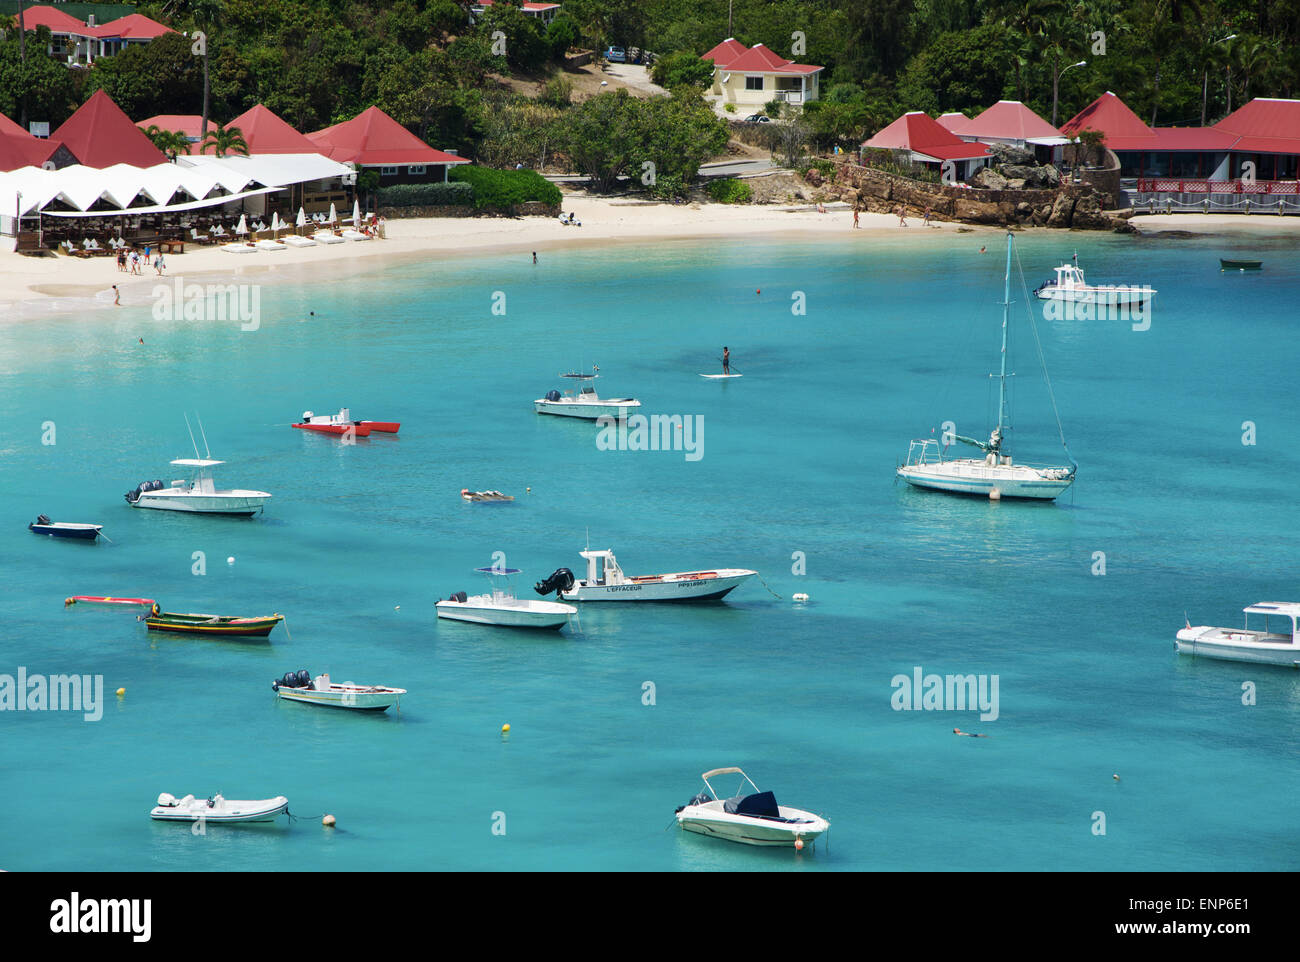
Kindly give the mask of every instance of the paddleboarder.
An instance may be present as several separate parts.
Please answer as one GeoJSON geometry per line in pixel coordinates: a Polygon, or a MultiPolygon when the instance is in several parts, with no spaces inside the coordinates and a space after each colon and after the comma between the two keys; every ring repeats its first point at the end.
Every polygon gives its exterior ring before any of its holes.
{"type": "Polygon", "coordinates": [[[722,358],[723,375],[730,375],[729,362],[729,351],[728,347],[724,346],[724,352],[722,358]]]}

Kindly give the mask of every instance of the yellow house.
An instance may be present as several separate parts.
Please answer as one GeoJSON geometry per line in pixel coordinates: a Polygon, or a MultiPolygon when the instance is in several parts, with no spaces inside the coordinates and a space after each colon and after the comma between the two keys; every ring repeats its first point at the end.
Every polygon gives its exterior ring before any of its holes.
{"type": "Polygon", "coordinates": [[[733,38],[728,38],[701,57],[714,62],[715,68],[710,95],[722,102],[746,106],[762,107],[772,100],[780,100],[796,106],[819,98],[819,77],[823,66],[799,64],[781,57],[761,44],[748,48],[733,38]]]}

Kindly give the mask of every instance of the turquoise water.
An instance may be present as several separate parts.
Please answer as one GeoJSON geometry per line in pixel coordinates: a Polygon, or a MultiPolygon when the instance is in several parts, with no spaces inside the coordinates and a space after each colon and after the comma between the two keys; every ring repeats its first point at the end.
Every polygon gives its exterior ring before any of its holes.
{"type": "MultiPolygon", "coordinates": [[[[0,867],[12,870],[763,869],[824,870],[1295,869],[1300,863],[1291,810],[1300,785],[1297,672],[1180,658],[1172,647],[1186,610],[1193,623],[1236,624],[1246,603],[1297,599],[1295,315],[1300,273],[1296,242],[1022,234],[1020,255],[1033,288],[1076,248],[1089,277],[1150,284],[1160,290],[1150,331],[1120,321],[1040,322],[1039,330],[1079,481],[1057,505],[992,504],[915,491],[892,480],[909,441],[953,419],[961,433],[986,434],[994,414],[1002,255],[998,236],[917,232],[883,240],[702,242],[594,251],[394,262],[339,277],[282,272],[261,290],[262,327],[154,319],[141,304],[7,326],[0,352],[4,612],[0,672],[103,674],[107,705],[97,723],[70,712],[0,712],[0,867]],[[522,592],[560,565],[578,569],[588,536],[636,573],[728,566],[756,568],[778,596],[752,581],[715,607],[587,607],[566,634],[537,636],[436,621],[436,599],[482,586],[471,571],[503,552],[522,592]],[[783,803],[825,813],[834,827],[815,851],[759,850],[665,830],[705,769],[738,764],[783,803]],[[593,425],[536,416],[531,407],[565,369],[597,363],[607,392],[641,398],[644,412],[704,416],[704,455],[597,450],[593,425]],[[200,412],[223,483],[275,493],[265,516],[245,521],[130,510],[121,494],[192,452],[182,412],[200,412]],[[148,596],[172,610],[287,614],[268,645],[149,634],[129,610],[62,606],[70,594],[148,596]],[[337,815],[339,826],[210,827],[204,837],[146,817],[159,791],[255,799],[283,793],[300,816],[337,815]],[[399,712],[359,716],[276,701],[270,681],[297,668],[409,689],[399,712]],[[892,677],[924,672],[997,674],[1001,715],[892,710],[892,677]],[[306,408],[330,412],[345,404],[359,417],[402,420],[401,434],[348,445],[286,427],[306,408]],[[102,523],[114,543],[85,546],[32,537],[23,528],[38,514],[102,523]],[[464,505],[460,488],[497,488],[519,497],[513,505],[464,505]],[[1263,257],[1261,275],[1220,275],[1218,256],[1263,257]],[[725,343],[743,380],[706,381],[725,343]],[[807,315],[791,314],[792,291],[806,294],[807,315]],[[1258,704],[1242,706],[1242,682],[1255,683],[1258,704]],[[1257,444],[1242,445],[1243,421],[1255,422],[1257,444]],[[493,292],[506,293],[506,315],[492,314],[493,292]]],[[[1013,341],[1016,455],[1041,462],[1062,458],[1031,340],[1013,341]]]]}

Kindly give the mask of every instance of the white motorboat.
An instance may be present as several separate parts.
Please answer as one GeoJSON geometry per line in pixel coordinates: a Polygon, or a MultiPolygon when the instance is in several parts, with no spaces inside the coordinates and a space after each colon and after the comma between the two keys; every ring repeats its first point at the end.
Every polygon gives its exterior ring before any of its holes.
{"type": "Polygon", "coordinates": [[[575,385],[575,389],[566,391],[550,390],[546,396],[535,401],[535,411],[540,414],[548,414],[594,420],[603,417],[626,418],[632,411],[640,406],[640,401],[630,398],[599,398],[593,382],[598,376],[598,368],[593,368],[592,374],[574,373],[561,374],[560,377],[575,385]]]}
{"type": "Polygon", "coordinates": [[[1091,285],[1086,282],[1082,269],[1077,266],[1077,252],[1072,262],[1055,268],[1055,278],[1048,280],[1035,291],[1037,298],[1072,304],[1083,304],[1116,309],[1135,308],[1154,298],[1156,290],[1143,286],[1115,285],[1091,285]]]}
{"type": "Polygon", "coordinates": [[[810,845],[831,827],[827,820],[813,813],[777,804],[772,792],[762,792],[739,767],[726,767],[705,772],[702,776],[707,790],[699,793],[685,805],[677,808],[675,812],[677,822],[683,830],[751,845],[774,846],[795,846],[797,841],[810,845]],[[724,799],[716,793],[708,779],[727,774],[739,774],[742,779],[736,795],[724,799]],[[746,791],[746,783],[752,791],[746,791]]]}
{"type": "Polygon", "coordinates": [[[1176,650],[1183,654],[1210,658],[1300,668],[1300,628],[1296,625],[1300,614],[1300,603],[1260,602],[1243,609],[1245,620],[1243,629],[1188,625],[1176,634],[1176,650]],[[1263,629],[1250,628],[1252,615],[1263,616],[1263,629]],[[1270,630],[1269,618],[1276,619],[1274,630],[1270,630]],[[1282,631],[1275,630],[1277,621],[1281,621],[1282,631]]]}
{"type": "MultiPolygon", "coordinates": [[[[897,476],[915,487],[955,493],[986,496],[992,499],[1009,498],[1053,500],[1070,487],[1076,477],[1077,465],[1071,457],[1069,466],[1034,466],[1015,462],[1003,446],[1008,423],[1006,395],[1006,365],[1009,322],[1012,235],[1009,231],[1004,292],[1000,374],[990,375],[999,379],[998,422],[987,442],[964,436],[953,434],[955,440],[980,449],[984,457],[946,459],[940,441],[935,438],[912,440],[906,463],[897,468],[897,476]]],[[[1069,457],[1058,415],[1057,426],[1065,453],[1069,457]]],[[[1054,396],[1052,402],[1054,414],[1056,409],[1054,396]]]]}
{"type": "Polygon", "coordinates": [[[200,428],[205,441],[205,457],[199,457],[197,445],[186,417],[196,457],[192,459],[175,459],[169,464],[192,469],[192,478],[172,481],[170,486],[165,486],[160,479],[143,482],[123,497],[131,506],[184,512],[248,516],[261,511],[273,495],[266,492],[244,489],[216,489],[211,469],[226,462],[211,459],[201,421],[200,428]]]}
{"type": "Polygon", "coordinates": [[[168,793],[161,793],[150,815],[155,820],[226,823],[231,822],[269,822],[288,811],[288,799],[282,796],[259,800],[233,800],[224,798],[220,793],[206,799],[200,799],[190,794],[179,799],[168,793]]]}
{"type": "Polygon", "coordinates": [[[174,466],[194,469],[190,480],[174,480],[168,488],[159,479],[143,482],[124,497],[135,508],[151,508],[196,513],[235,515],[252,515],[262,510],[273,495],[267,492],[243,489],[216,489],[211,469],[226,462],[209,459],[177,459],[169,463],[174,466]]]}
{"type": "Polygon", "coordinates": [[[681,572],[655,575],[628,576],[623,573],[612,550],[588,550],[579,552],[587,564],[586,579],[575,579],[569,568],[560,568],[548,578],[534,585],[538,594],[545,595],[555,592],[566,601],[707,601],[720,599],[758,572],[747,569],[723,569],[681,572]]]}
{"type": "Polygon", "coordinates": [[[474,570],[493,579],[491,590],[486,594],[468,595],[463,591],[453,593],[449,599],[437,601],[436,607],[437,617],[480,624],[508,627],[561,630],[578,610],[574,606],[560,603],[517,598],[504,579],[519,573],[520,569],[488,567],[474,570]]]}
{"type": "Polygon", "coordinates": [[[272,683],[273,690],[282,699],[324,706],[365,711],[383,711],[393,706],[399,706],[399,698],[407,690],[393,687],[359,685],[349,682],[340,684],[332,682],[327,672],[312,678],[304,668],[296,673],[290,672],[272,683]]]}

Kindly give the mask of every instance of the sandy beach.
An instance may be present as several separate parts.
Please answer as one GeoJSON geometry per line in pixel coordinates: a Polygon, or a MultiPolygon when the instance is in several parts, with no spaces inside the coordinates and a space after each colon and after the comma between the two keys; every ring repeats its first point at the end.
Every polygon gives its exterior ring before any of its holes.
{"type": "MultiPolygon", "coordinates": [[[[908,228],[900,228],[896,216],[861,212],[859,230],[852,227],[852,211],[845,206],[831,206],[823,214],[811,206],[743,206],[672,204],[569,194],[563,208],[576,214],[583,226],[563,226],[554,217],[389,219],[384,239],[239,255],[213,247],[187,246],[185,253],[167,255],[165,276],[243,278],[270,282],[282,268],[328,263],[332,274],[363,269],[372,257],[399,258],[424,254],[440,257],[538,252],[540,258],[558,248],[765,235],[815,238],[856,237],[869,242],[925,231],[918,217],[908,217],[908,228]]],[[[11,317],[113,305],[113,284],[119,287],[123,306],[146,303],[160,278],[151,265],[139,277],[119,272],[113,257],[79,258],[61,256],[30,257],[0,253],[0,302],[11,308],[11,317]]],[[[1137,216],[1132,220],[1141,232],[1254,233],[1269,236],[1300,233],[1300,217],[1182,214],[1137,216]]],[[[935,222],[930,229],[995,234],[1002,228],[935,222]]]]}

